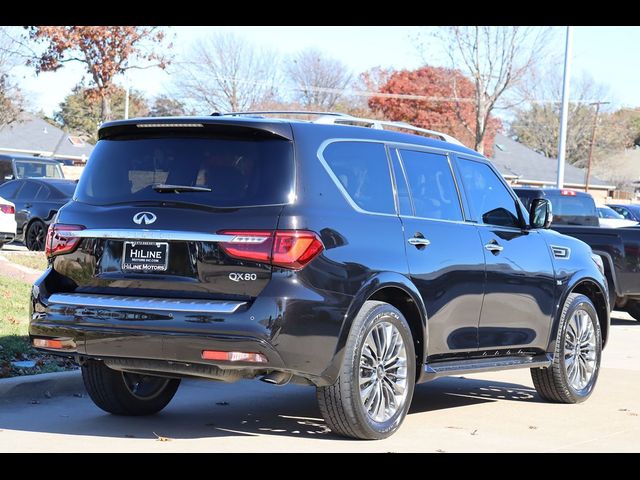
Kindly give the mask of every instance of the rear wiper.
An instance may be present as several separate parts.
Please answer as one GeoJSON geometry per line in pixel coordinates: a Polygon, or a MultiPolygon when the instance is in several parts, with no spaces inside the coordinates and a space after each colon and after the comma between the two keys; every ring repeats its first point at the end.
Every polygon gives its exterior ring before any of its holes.
{"type": "Polygon", "coordinates": [[[210,192],[213,190],[211,188],[185,185],[156,184],[155,184],[152,188],[159,193],[169,193],[192,192],[210,192]]]}

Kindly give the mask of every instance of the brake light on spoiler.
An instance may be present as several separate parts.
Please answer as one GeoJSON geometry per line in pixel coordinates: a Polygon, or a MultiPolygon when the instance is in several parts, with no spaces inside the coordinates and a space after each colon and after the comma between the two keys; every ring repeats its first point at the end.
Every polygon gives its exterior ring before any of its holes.
{"type": "Polygon", "coordinates": [[[562,189],[561,192],[560,192],[562,196],[576,196],[576,191],[567,189],[562,189]]]}
{"type": "Polygon", "coordinates": [[[283,268],[297,270],[301,269],[322,252],[324,248],[322,242],[316,233],[304,230],[248,231],[225,230],[217,233],[233,236],[232,239],[220,243],[222,250],[228,255],[235,258],[267,263],[283,268]]]}

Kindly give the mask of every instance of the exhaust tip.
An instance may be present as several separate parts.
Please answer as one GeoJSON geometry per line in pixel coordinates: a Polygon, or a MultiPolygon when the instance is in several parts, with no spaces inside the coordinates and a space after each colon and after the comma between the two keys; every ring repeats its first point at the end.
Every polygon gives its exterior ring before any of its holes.
{"type": "Polygon", "coordinates": [[[293,376],[293,374],[279,371],[275,371],[268,374],[262,377],[261,380],[266,383],[274,385],[280,385],[280,386],[288,384],[293,376]]]}

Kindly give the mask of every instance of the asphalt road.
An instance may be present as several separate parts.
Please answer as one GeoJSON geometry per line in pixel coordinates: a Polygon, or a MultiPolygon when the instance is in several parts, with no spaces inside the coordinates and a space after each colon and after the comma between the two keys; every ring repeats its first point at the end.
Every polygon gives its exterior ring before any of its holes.
{"type": "Polygon", "coordinates": [[[564,405],[544,403],[535,392],[527,369],[442,379],[417,387],[410,413],[400,431],[387,440],[366,442],[341,439],[328,431],[316,407],[314,389],[301,386],[274,387],[257,381],[226,384],[198,381],[185,381],[172,403],[157,416],[142,418],[120,418],[106,414],[93,405],[87,395],[41,398],[35,404],[28,399],[0,402],[0,452],[62,451],[103,452],[125,451],[181,452],[343,452],[356,451],[397,452],[410,451],[433,452],[606,452],[639,452],[640,446],[640,324],[627,315],[615,311],[611,342],[604,353],[603,366],[595,392],[587,402],[579,405],[564,405]]]}

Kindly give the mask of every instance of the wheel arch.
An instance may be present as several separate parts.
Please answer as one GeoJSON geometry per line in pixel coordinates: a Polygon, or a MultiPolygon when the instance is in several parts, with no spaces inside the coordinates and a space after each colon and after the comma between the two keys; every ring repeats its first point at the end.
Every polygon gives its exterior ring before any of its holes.
{"type": "Polygon", "coordinates": [[[426,356],[428,340],[427,317],[426,307],[416,286],[406,276],[392,272],[380,272],[369,278],[354,297],[345,315],[332,362],[321,376],[332,381],[337,377],[344,354],[344,350],[354,319],[366,301],[371,300],[383,301],[390,304],[399,310],[408,322],[412,333],[417,360],[416,371],[418,377],[421,372],[421,366],[426,356]]]}
{"type": "Polygon", "coordinates": [[[579,293],[588,297],[593,303],[597,311],[602,337],[603,349],[608,341],[609,333],[610,319],[609,300],[606,291],[596,279],[589,277],[579,277],[570,283],[565,290],[559,300],[556,316],[549,339],[549,343],[547,351],[552,351],[557,334],[562,308],[568,296],[572,293],[579,293]]]}

